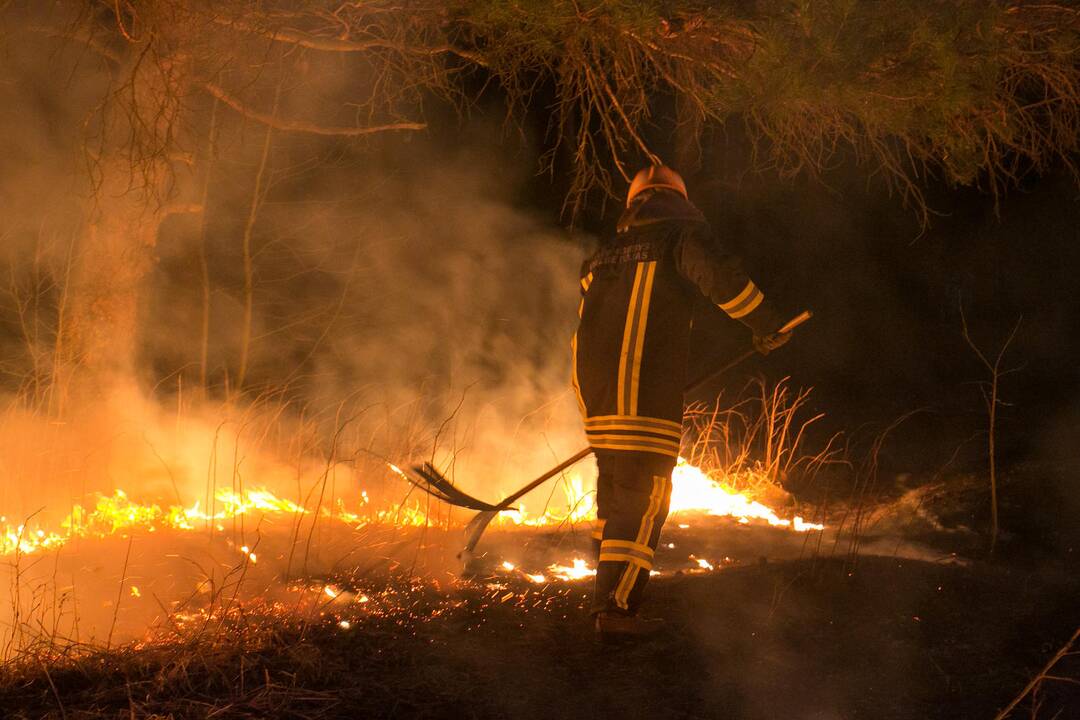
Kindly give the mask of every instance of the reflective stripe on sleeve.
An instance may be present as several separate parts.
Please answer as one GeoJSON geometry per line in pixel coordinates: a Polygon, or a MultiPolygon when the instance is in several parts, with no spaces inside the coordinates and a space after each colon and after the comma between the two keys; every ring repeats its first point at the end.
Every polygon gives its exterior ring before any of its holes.
{"type": "Polygon", "coordinates": [[[581,278],[581,285],[583,292],[587,292],[593,280],[594,276],[592,270],[586,276],[581,278]]]}
{"type": "Polygon", "coordinates": [[[726,313],[733,319],[737,319],[743,317],[751,312],[759,306],[764,299],[764,295],[756,285],[752,281],[748,281],[746,286],[736,297],[729,301],[718,305],[726,313]]]}

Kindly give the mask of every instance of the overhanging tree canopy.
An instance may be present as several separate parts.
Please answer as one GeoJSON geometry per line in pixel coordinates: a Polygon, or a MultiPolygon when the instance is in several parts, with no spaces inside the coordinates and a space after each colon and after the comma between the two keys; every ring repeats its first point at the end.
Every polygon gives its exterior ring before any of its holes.
{"type": "Polygon", "coordinates": [[[82,45],[106,64],[113,83],[87,128],[87,180],[110,203],[94,202],[75,279],[72,357],[82,363],[103,352],[97,326],[132,322],[131,300],[147,262],[132,262],[132,249],[152,247],[157,225],[172,212],[201,212],[196,191],[205,107],[210,99],[275,132],[303,133],[347,139],[423,130],[431,102],[462,108],[496,86],[511,118],[546,113],[551,116],[543,169],[569,174],[566,209],[571,217],[594,197],[618,197],[638,164],[655,159],[693,169],[697,147],[730,123],[742,123],[754,142],[756,163],[784,175],[821,173],[841,151],[853,151],[870,175],[881,176],[926,222],[925,180],[933,175],[998,195],[1029,173],[1060,165],[1076,174],[1075,157],[1080,129],[1080,12],[1064,3],[969,0],[748,0],[726,2],[639,0],[375,0],[371,2],[203,2],[196,0],[65,0],[47,11],[33,3],[7,5],[8,43],[30,32],[82,45]],[[652,125],[674,121],[675,149],[654,147],[652,125]]]}
{"type": "Polygon", "coordinates": [[[189,82],[253,119],[287,131],[352,136],[422,127],[422,102],[425,92],[459,103],[469,101],[457,76],[471,71],[498,82],[510,110],[526,111],[544,82],[556,87],[549,147],[566,144],[575,160],[571,199],[575,208],[592,189],[613,192],[642,159],[661,159],[643,138],[660,94],[677,97],[681,124],[695,141],[710,128],[734,121],[745,122],[757,143],[760,161],[786,173],[821,171],[841,146],[855,149],[871,171],[881,173],[921,208],[920,179],[935,171],[955,183],[977,184],[997,194],[1027,173],[1060,161],[1072,169],[1080,126],[1080,11],[1064,3],[970,0],[749,0],[725,2],[638,0],[477,0],[390,2],[206,3],[183,0],[91,3],[68,1],[80,10],[76,26],[54,29],[78,34],[115,58],[134,55],[164,67],[173,82],[189,82]],[[291,47],[287,64],[304,65],[307,54],[344,53],[365,58],[355,67],[378,77],[354,97],[359,122],[346,126],[272,116],[269,104],[221,78],[236,73],[235,63],[271,62],[271,51],[253,39],[291,47]]]}

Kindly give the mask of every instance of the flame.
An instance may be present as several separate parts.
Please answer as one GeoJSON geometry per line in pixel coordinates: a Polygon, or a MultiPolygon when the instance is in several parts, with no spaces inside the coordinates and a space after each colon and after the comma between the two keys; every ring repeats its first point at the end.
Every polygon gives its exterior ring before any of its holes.
{"type": "Polygon", "coordinates": [[[595,576],[597,570],[590,568],[585,560],[578,558],[574,558],[571,566],[554,564],[548,567],[548,573],[552,576],[562,580],[578,580],[595,576]]]}
{"type": "Polygon", "coordinates": [[[496,524],[530,527],[537,527],[567,523],[572,524],[591,521],[595,516],[595,492],[586,488],[586,484],[580,475],[576,474],[564,478],[559,482],[564,494],[567,511],[563,512],[547,506],[542,514],[531,515],[524,504],[515,509],[502,511],[496,519],[496,524]]]}
{"type": "MultiPolygon", "coordinates": [[[[824,525],[805,521],[800,515],[790,520],[779,517],[772,509],[741,494],[726,488],[700,468],[692,465],[680,456],[672,475],[673,488],[669,513],[702,513],[712,516],[732,517],[744,523],[759,519],[772,526],[790,528],[798,532],[824,529],[824,525]]],[[[564,513],[549,509],[538,515],[530,515],[524,505],[514,510],[503,511],[498,518],[505,524],[534,527],[591,521],[595,516],[595,493],[587,488],[580,475],[566,477],[562,485],[569,511],[564,513]]],[[[691,526],[687,523],[678,523],[680,530],[691,526]]]]}
{"type": "MultiPolygon", "coordinates": [[[[672,476],[673,486],[670,509],[670,513],[689,512],[702,512],[712,516],[728,516],[736,518],[741,522],[748,522],[753,519],[766,521],[770,526],[789,527],[796,531],[823,530],[824,525],[807,522],[798,515],[792,520],[782,519],[770,508],[743,495],[727,489],[711,478],[699,468],[689,464],[686,460],[680,457],[672,476]]],[[[687,528],[689,524],[681,523],[678,527],[687,528]]]]}
{"type": "MultiPolygon", "coordinates": [[[[205,512],[199,500],[189,506],[134,502],[123,489],[116,489],[111,496],[99,495],[92,507],[75,504],[56,530],[32,529],[23,524],[13,526],[3,518],[0,523],[0,556],[17,554],[28,555],[58,548],[75,539],[98,539],[134,531],[157,532],[164,529],[182,532],[204,530],[211,527],[218,531],[225,530],[223,522],[245,515],[258,514],[264,517],[310,515],[312,511],[265,488],[257,487],[238,492],[226,487],[216,491],[213,512],[205,512]]],[[[389,524],[421,526],[430,522],[430,517],[418,506],[394,506],[361,514],[346,510],[340,499],[334,509],[323,508],[319,515],[357,528],[370,524],[389,524]]],[[[252,563],[258,562],[258,556],[250,547],[236,548],[252,563]]]]}
{"type": "MultiPolygon", "coordinates": [[[[13,526],[0,516],[0,556],[36,553],[58,548],[74,539],[99,538],[136,531],[156,532],[160,530],[190,532],[212,528],[222,532],[226,521],[245,515],[258,514],[264,517],[293,517],[313,515],[314,511],[260,486],[240,491],[229,488],[218,489],[209,512],[197,501],[189,506],[134,502],[122,488],[98,497],[91,507],[75,504],[57,529],[31,528],[24,524],[13,526]]],[[[788,521],[766,506],[728,489],[700,469],[680,458],[673,473],[672,513],[700,512],[713,516],[731,516],[744,523],[756,520],[801,532],[824,529],[824,525],[808,522],[798,516],[788,521]]],[[[591,521],[595,516],[595,494],[576,473],[559,482],[566,500],[561,509],[548,507],[538,513],[530,513],[524,506],[502,512],[496,522],[505,526],[538,527],[591,521]]],[[[433,519],[418,502],[410,505],[394,505],[381,509],[371,507],[367,492],[361,492],[360,507],[349,510],[339,498],[334,507],[318,509],[319,516],[357,528],[372,524],[407,526],[444,525],[450,521],[433,519]]],[[[574,561],[574,566],[552,566],[547,575],[564,579],[577,579],[594,573],[581,561],[574,561]]],[[[245,546],[238,549],[253,564],[259,559],[251,548],[245,546]]],[[[536,574],[534,582],[545,582],[548,576],[536,574]]],[[[390,469],[403,476],[401,469],[390,464],[390,469]]],[[[513,571],[513,565],[506,562],[505,569],[513,571]]],[[[690,527],[682,521],[677,527],[690,527]]]]}

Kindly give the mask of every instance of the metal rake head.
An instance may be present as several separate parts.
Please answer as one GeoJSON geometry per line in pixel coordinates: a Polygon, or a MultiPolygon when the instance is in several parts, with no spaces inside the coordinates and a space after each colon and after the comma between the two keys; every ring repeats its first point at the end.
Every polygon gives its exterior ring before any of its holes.
{"type": "Polygon", "coordinates": [[[490,504],[463,492],[429,463],[411,467],[417,478],[407,473],[406,477],[413,485],[436,498],[443,501],[456,506],[481,511],[493,511],[499,509],[494,505],[490,504]]]}

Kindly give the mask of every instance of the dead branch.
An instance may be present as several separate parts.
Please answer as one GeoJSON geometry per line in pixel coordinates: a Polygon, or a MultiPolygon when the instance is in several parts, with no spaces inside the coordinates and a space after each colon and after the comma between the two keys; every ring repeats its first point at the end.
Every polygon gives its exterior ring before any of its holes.
{"type": "Polygon", "coordinates": [[[232,17],[223,17],[214,15],[211,19],[214,23],[266,38],[275,42],[285,43],[312,50],[337,53],[361,53],[376,50],[391,50],[401,53],[422,56],[433,56],[443,54],[452,54],[482,66],[487,64],[480,53],[446,44],[431,46],[413,45],[384,38],[373,38],[361,40],[349,40],[341,38],[318,35],[298,29],[286,27],[271,28],[253,21],[232,17]]]}
{"type": "Polygon", "coordinates": [[[252,108],[214,83],[206,82],[202,86],[211,95],[245,117],[277,130],[288,132],[308,133],[317,135],[345,137],[358,137],[382,132],[403,131],[416,131],[426,129],[427,123],[409,122],[402,122],[364,127],[337,127],[320,125],[309,121],[284,119],[252,108]]]}
{"type": "Polygon", "coordinates": [[[1009,335],[1001,346],[992,362],[971,338],[961,302],[960,311],[963,338],[987,371],[990,378],[979,386],[983,388],[988,420],[987,432],[989,475],[991,495],[991,540],[990,553],[994,552],[999,533],[998,498],[996,468],[996,437],[997,409],[999,405],[1003,404],[999,398],[1000,379],[1010,371],[1003,371],[1001,366],[1005,355],[1020,328],[1022,317],[1018,319],[1009,335]]]}
{"type": "Polygon", "coordinates": [[[1005,720],[1019,704],[1045,680],[1065,680],[1049,674],[1059,661],[1072,653],[1073,646],[1080,640],[1080,629],[1079,627],[1069,640],[1055,654],[1042,669],[1006,707],[995,716],[994,720],[1005,720]]]}

